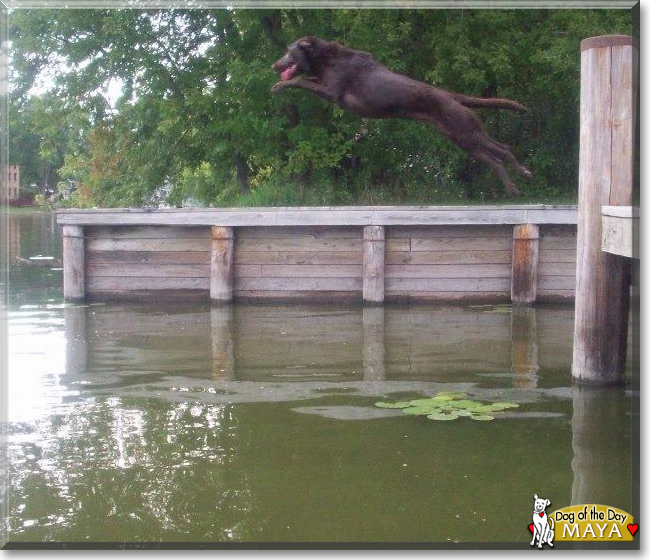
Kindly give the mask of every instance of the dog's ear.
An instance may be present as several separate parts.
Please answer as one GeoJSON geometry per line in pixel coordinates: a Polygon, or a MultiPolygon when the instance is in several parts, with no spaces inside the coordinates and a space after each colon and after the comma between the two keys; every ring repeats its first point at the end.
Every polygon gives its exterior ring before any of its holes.
{"type": "Polygon", "coordinates": [[[546,506],[550,506],[551,505],[551,501],[548,499],[546,499],[546,506]]]}
{"type": "Polygon", "coordinates": [[[538,495],[536,494],[534,494],[534,499],[537,500],[538,499],[538,495]]]}

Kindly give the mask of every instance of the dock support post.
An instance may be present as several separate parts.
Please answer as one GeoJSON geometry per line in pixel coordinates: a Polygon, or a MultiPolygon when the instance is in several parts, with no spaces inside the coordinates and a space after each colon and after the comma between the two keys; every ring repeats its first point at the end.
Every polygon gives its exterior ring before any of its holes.
{"type": "Polygon", "coordinates": [[[214,302],[231,302],[233,298],[234,267],[233,263],[234,257],[234,231],[233,227],[212,226],[211,231],[212,244],[211,253],[210,299],[214,302]]]}
{"type": "Polygon", "coordinates": [[[638,48],[629,36],[603,36],[586,39],[581,44],[581,89],[579,191],[574,342],[572,372],[575,381],[599,384],[619,384],[623,382],[627,347],[629,307],[630,273],[629,261],[623,257],[606,253],[601,250],[602,220],[601,209],[602,205],[631,205],[632,201],[635,106],[638,48]]]}
{"type": "Polygon", "coordinates": [[[65,225],[62,229],[63,267],[63,292],[65,301],[78,301],[85,299],[85,254],[84,231],[82,226],[65,225]]]}
{"type": "Polygon", "coordinates": [[[384,267],[385,245],[385,228],[382,226],[365,226],[363,236],[363,297],[364,303],[369,303],[380,304],[384,302],[384,267]]]}
{"type": "Polygon", "coordinates": [[[513,245],[511,279],[511,302],[516,303],[532,303],[536,301],[537,294],[539,232],[539,226],[534,224],[523,224],[513,226],[513,245]]]}

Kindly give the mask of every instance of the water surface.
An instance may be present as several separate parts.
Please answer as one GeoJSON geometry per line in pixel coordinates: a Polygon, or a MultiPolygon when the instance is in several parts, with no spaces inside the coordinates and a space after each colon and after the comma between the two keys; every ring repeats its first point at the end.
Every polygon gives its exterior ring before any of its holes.
{"type": "Polygon", "coordinates": [[[61,271],[15,264],[15,256],[60,255],[60,234],[48,214],[23,214],[10,217],[10,258],[9,345],[7,530],[10,542],[122,541],[317,542],[527,543],[534,492],[552,500],[553,508],[592,501],[631,510],[633,449],[639,444],[631,428],[637,398],[632,391],[572,389],[570,374],[573,314],[572,305],[519,309],[508,306],[388,306],[384,309],[337,305],[238,305],[216,308],[201,302],[167,302],[63,304],[61,271]],[[436,422],[374,407],[376,401],[425,396],[456,389],[477,400],[518,402],[520,407],[491,422],[436,422]]]}

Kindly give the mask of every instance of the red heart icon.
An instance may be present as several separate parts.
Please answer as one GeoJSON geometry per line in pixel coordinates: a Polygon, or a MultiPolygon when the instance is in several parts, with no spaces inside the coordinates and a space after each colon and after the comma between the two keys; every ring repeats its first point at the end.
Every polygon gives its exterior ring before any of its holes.
{"type": "Polygon", "coordinates": [[[528,527],[531,532],[534,532],[534,526],[533,524],[529,524],[529,526],[528,527]]]}
{"type": "Polygon", "coordinates": [[[544,512],[543,512],[539,514],[541,518],[542,517],[544,516],[544,512]]]}
{"type": "Polygon", "coordinates": [[[639,527],[638,524],[628,524],[627,527],[630,533],[631,533],[633,537],[637,531],[639,527]]]}

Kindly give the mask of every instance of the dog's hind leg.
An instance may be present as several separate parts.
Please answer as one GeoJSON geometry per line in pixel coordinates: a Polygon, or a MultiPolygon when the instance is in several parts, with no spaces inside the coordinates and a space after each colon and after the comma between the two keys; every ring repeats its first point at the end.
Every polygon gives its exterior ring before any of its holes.
{"type": "Polygon", "coordinates": [[[478,148],[469,150],[469,153],[476,159],[492,168],[501,180],[507,193],[516,196],[520,195],[520,191],[516,188],[514,183],[509,176],[503,164],[502,160],[485,150],[478,148]]]}
{"type": "Polygon", "coordinates": [[[484,148],[495,155],[499,159],[504,160],[510,163],[520,175],[527,179],[532,179],[532,173],[522,165],[518,161],[514,155],[511,152],[508,146],[493,139],[486,134],[482,134],[484,135],[480,138],[480,142],[484,148]]]}

